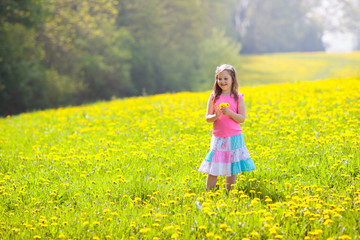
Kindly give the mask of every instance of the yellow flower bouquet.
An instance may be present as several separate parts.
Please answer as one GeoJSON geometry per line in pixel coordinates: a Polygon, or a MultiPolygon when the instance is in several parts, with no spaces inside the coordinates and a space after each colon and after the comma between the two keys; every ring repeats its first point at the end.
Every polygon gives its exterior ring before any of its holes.
{"type": "Polygon", "coordinates": [[[220,103],[219,107],[221,108],[225,107],[229,107],[231,105],[228,103],[220,103]]]}

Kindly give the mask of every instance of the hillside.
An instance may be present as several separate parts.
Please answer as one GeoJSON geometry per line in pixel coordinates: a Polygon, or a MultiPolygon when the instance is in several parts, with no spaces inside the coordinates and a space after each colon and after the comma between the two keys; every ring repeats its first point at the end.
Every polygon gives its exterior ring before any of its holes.
{"type": "Polygon", "coordinates": [[[273,83],[320,80],[332,78],[339,78],[360,77],[360,52],[356,52],[349,54],[331,54],[320,52],[313,53],[293,53],[254,55],[247,55],[241,56],[238,68],[242,86],[249,86],[273,83]]]}
{"type": "Polygon", "coordinates": [[[255,163],[257,171],[239,174],[234,190],[226,193],[223,177],[216,192],[205,192],[205,175],[196,171],[209,148],[212,126],[204,121],[206,102],[211,92],[166,94],[144,97],[130,98],[81,106],[47,110],[0,119],[0,239],[47,239],[64,238],[80,239],[258,239],[262,238],[289,239],[351,239],[359,238],[360,184],[359,142],[360,78],[290,83],[239,88],[244,95],[247,111],[247,119],[242,126],[247,147],[255,163]],[[196,200],[201,204],[202,210],[195,206],[196,200]]]}

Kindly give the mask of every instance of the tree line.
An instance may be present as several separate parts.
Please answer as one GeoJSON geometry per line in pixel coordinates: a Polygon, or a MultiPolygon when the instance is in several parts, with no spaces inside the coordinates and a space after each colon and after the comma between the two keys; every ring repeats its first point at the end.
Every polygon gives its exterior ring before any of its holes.
{"type": "Polygon", "coordinates": [[[46,1],[36,0],[5,0],[0,2],[0,115],[14,114],[28,110],[80,104],[98,100],[106,100],[116,97],[123,97],[166,92],[203,90],[212,88],[214,68],[221,63],[239,64],[239,53],[259,53],[293,51],[322,51],[321,34],[323,29],[315,20],[308,16],[311,5],[308,0],[283,0],[261,1],[227,0],[223,1],[207,0],[100,0],[93,1],[69,0],[46,1]]]}

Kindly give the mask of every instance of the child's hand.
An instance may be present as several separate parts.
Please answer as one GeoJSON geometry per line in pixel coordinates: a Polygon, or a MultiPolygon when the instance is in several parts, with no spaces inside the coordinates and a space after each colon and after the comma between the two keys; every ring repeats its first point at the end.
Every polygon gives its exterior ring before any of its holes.
{"type": "Polygon", "coordinates": [[[227,108],[230,106],[229,103],[221,103],[220,106],[221,112],[222,110],[223,115],[227,115],[232,111],[227,108]]]}
{"type": "Polygon", "coordinates": [[[222,107],[221,110],[224,116],[225,115],[230,115],[228,114],[232,111],[231,110],[227,108],[229,107],[222,107]]]}
{"type": "Polygon", "coordinates": [[[215,114],[217,118],[221,115],[221,110],[218,104],[215,104],[215,114]]]}

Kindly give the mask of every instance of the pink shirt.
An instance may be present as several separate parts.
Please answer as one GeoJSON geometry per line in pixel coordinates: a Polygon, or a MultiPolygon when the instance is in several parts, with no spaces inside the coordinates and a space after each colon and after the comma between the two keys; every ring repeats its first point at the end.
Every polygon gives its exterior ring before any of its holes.
{"type": "MultiPolygon", "coordinates": [[[[213,124],[213,134],[217,137],[228,137],[236,135],[242,133],[242,130],[239,123],[235,122],[230,116],[226,115],[223,115],[222,112],[220,116],[213,124]]],[[[238,113],[238,101],[244,96],[241,94],[239,94],[239,100],[236,102],[233,96],[234,95],[228,96],[221,96],[217,99],[215,100],[215,104],[225,103],[229,103],[230,104],[229,109],[236,113],[238,113]]]]}

